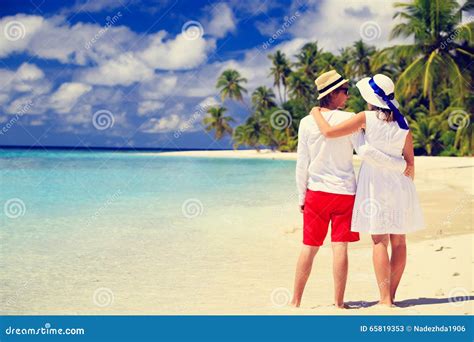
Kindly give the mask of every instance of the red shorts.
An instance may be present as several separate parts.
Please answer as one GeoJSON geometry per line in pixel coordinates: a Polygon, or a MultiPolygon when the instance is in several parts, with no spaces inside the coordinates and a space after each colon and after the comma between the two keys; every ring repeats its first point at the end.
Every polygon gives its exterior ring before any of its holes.
{"type": "Polygon", "coordinates": [[[303,241],[304,245],[317,246],[322,246],[328,231],[329,222],[331,221],[331,242],[350,242],[359,241],[359,233],[350,231],[351,225],[352,213],[355,199],[355,195],[336,194],[319,191],[313,191],[308,189],[306,193],[304,208],[304,218],[303,241]]]}

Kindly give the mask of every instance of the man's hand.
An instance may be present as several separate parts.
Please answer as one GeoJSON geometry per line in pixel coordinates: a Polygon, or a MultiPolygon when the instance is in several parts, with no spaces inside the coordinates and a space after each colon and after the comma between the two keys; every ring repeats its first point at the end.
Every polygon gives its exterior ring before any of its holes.
{"type": "Polygon", "coordinates": [[[300,205],[300,213],[304,213],[304,205],[300,205]]]}
{"type": "Polygon", "coordinates": [[[408,163],[404,172],[404,175],[411,178],[413,181],[414,179],[415,171],[414,169],[414,165],[410,165],[408,163]]]}

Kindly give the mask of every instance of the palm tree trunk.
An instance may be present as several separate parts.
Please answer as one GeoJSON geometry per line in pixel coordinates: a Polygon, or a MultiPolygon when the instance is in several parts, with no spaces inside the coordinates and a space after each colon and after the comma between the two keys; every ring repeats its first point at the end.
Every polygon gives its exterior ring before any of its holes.
{"type": "Polygon", "coordinates": [[[280,82],[278,82],[277,86],[279,95],[280,103],[281,104],[283,103],[281,89],[280,82]]]}

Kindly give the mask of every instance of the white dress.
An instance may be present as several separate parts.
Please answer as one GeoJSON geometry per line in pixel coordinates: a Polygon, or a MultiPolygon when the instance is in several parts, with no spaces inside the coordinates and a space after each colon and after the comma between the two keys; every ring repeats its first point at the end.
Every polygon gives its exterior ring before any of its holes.
{"type": "MultiPolygon", "coordinates": [[[[399,172],[385,168],[370,165],[366,162],[362,162],[358,178],[356,196],[353,212],[351,228],[352,231],[374,234],[403,234],[424,228],[424,220],[413,180],[399,172]]],[[[365,139],[368,144],[385,153],[395,157],[400,157],[402,153],[408,131],[399,128],[397,122],[388,122],[383,120],[383,113],[372,111],[366,111],[366,120],[365,139]]]]}

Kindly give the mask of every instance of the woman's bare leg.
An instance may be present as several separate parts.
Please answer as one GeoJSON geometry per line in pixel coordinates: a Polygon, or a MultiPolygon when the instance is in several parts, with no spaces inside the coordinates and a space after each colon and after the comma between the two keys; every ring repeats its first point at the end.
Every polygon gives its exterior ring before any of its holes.
{"type": "Polygon", "coordinates": [[[391,269],[390,288],[390,292],[391,300],[394,301],[396,292],[405,268],[407,255],[406,242],[405,235],[403,234],[398,235],[392,234],[390,236],[391,252],[390,265],[391,269]]]}
{"type": "Polygon", "coordinates": [[[388,234],[381,234],[379,235],[372,235],[373,245],[373,260],[374,268],[379,289],[380,293],[380,300],[379,304],[392,305],[392,300],[390,294],[390,281],[391,277],[390,266],[390,262],[387,249],[390,239],[388,234]]]}

